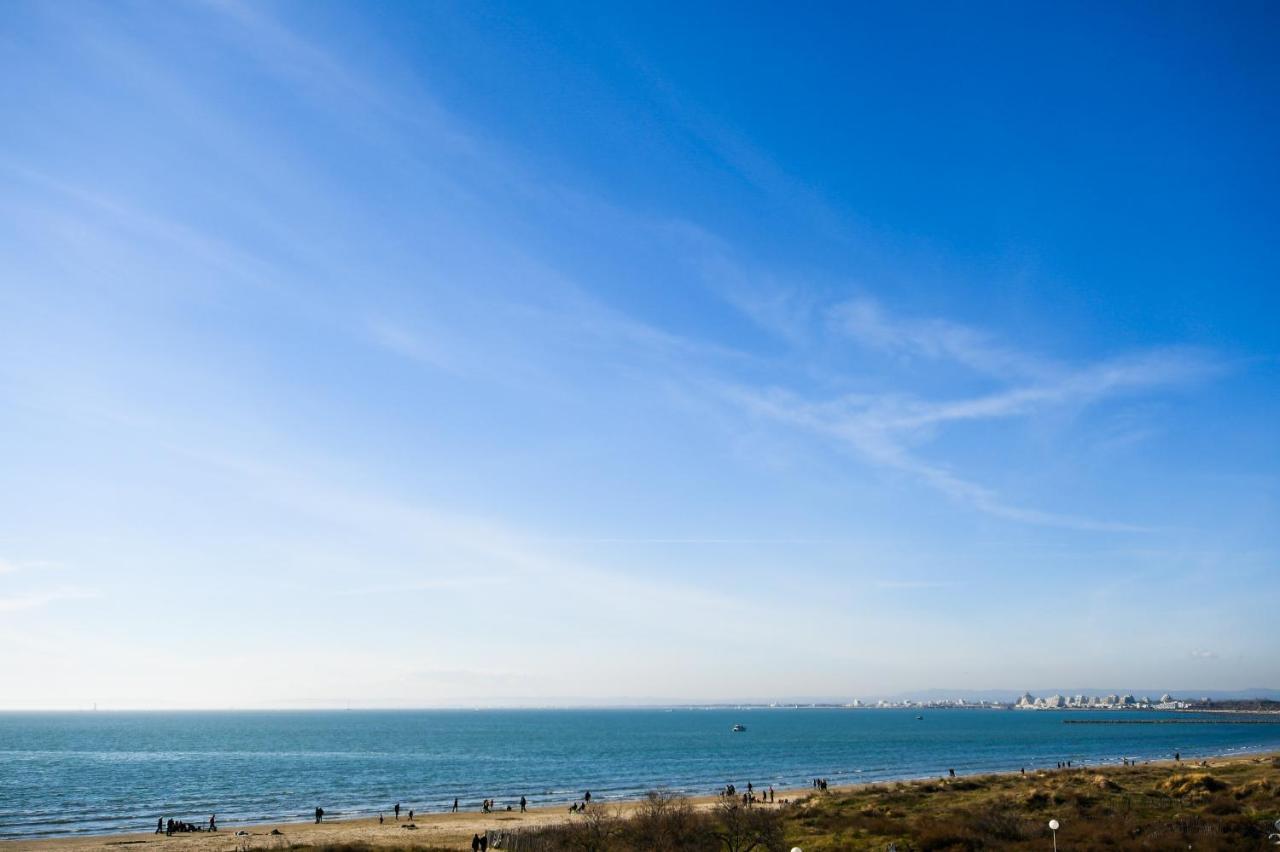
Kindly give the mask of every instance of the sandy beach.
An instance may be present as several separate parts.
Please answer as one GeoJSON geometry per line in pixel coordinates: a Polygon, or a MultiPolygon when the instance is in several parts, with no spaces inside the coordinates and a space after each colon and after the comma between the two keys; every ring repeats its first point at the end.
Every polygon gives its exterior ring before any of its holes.
{"type": "MultiPolygon", "coordinates": [[[[149,832],[0,841],[0,847],[9,852],[44,850],[62,852],[146,847],[154,852],[183,849],[204,852],[229,852],[233,850],[286,848],[290,845],[310,845],[330,843],[360,843],[385,846],[414,846],[469,849],[473,834],[494,830],[518,829],[564,822],[574,818],[566,805],[530,809],[526,812],[510,811],[415,814],[413,829],[404,813],[398,824],[388,811],[381,825],[376,817],[342,820],[224,826],[220,831],[176,834],[169,836],[149,832]],[[237,835],[236,831],[248,831],[248,835],[237,835]]],[[[792,801],[813,791],[807,790],[775,791],[776,804],[761,806],[780,808],[784,798],[792,801]]],[[[606,803],[611,811],[626,816],[640,806],[639,800],[606,803]]],[[[718,801],[716,795],[690,798],[696,808],[710,808],[718,801]]]]}
{"type": "MultiPolygon", "coordinates": [[[[526,813],[502,811],[416,814],[411,829],[407,817],[397,823],[388,811],[382,825],[374,818],[278,823],[227,826],[215,833],[199,832],[168,836],[147,832],[0,841],[0,848],[8,852],[71,852],[142,847],[158,852],[183,849],[204,852],[232,852],[245,849],[272,849],[335,843],[357,843],[375,846],[415,846],[467,850],[473,834],[494,830],[527,828],[565,822],[575,818],[564,804],[555,807],[531,808],[526,813]]],[[[1189,769],[1268,761],[1280,754],[1256,753],[1185,761],[1178,764],[1171,760],[1149,761],[1141,765],[1153,767],[1181,765],[1189,769]]],[[[813,790],[807,788],[775,791],[776,803],[768,807],[781,808],[784,800],[794,801],[813,794],[813,790]]],[[[633,813],[642,803],[638,800],[607,802],[611,812],[623,816],[633,813]]],[[[1081,771],[1087,767],[1078,766],[1074,769],[1029,771],[1024,778],[1029,782],[1046,776],[1081,771]]],[[[715,795],[689,798],[696,809],[712,808],[719,799],[715,795]]],[[[862,784],[829,787],[832,795],[870,786],[862,784]]],[[[1091,767],[1089,771],[1120,772],[1121,767],[1091,767]]],[[[1019,772],[997,773],[999,777],[1019,776],[1019,772]]]]}

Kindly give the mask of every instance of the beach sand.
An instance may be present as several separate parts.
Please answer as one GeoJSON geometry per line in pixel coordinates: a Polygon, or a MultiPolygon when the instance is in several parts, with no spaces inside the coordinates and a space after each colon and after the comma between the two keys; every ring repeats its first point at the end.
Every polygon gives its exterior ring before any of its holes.
{"type": "MultiPolygon", "coordinates": [[[[328,843],[363,843],[372,845],[441,847],[469,851],[472,835],[490,830],[507,830],[563,823],[575,818],[564,804],[552,807],[530,808],[527,813],[500,811],[486,814],[475,812],[415,814],[414,829],[403,828],[410,822],[404,815],[398,824],[388,810],[385,824],[379,824],[377,817],[329,821],[220,826],[220,831],[166,835],[150,833],[103,835],[0,841],[0,848],[7,852],[79,852],[83,850],[110,850],[128,852],[146,847],[146,852],[166,852],[180,850],[195,852],[229,852],[242,849],[269,849],[328,843]],[[250,837],[237,836],[236,831],[249,831],[250,837]],[[283,835],[271,835],[272,829],[280,831],[283,835]]],[[[624,816],[636,810],[641,804],[639,800],[605,803],[610,811],[624,816]]],[[[793,801],[813,791],[807,790],[775,791],[777,803],[769,807],[781,808],[784,797],[793,801]]],[[[710,808],[719,800],[715,795],[688,799],[696,808],[710,808]]]]}
{"type": "MultiPolygon", "coordinates": [[[[131,834],[64,836],[51,838],[0,841],[1,852],[79,852],[83,850],[107,850],[127,852],[146,846],[146,852],[167,852],[186,849],[190,852],[234,852],[245,849],[264,850],[332,843],[359,843],[374,846],[414,846],[469,850],[472,834],[564,823],[576,818],[565,803],[552,807],[530,809],[527,813],[498,811],[488,814],[473,812],[416,814],[413,829],[404,828],[408,820],[395,821],[388,811],[384,825],[374,818],[270,824],[230,825],[215,833],[201,832],[168,836],[145,832],[131,834]],[[236,831],[249,831],[249,836],[237,836],[236,831]]],[[[1279,756],[1273,753],[1211,758],[1204,762],[1211,767],[1244,762],[1256,763],[1279,756]]],[[[783,800],[796,801],[814,793],[806,788],[775,792],[777,804],[768,807],[781,808],[783,800]]],[[[625,816],[640,808],[640,800],[605,803],[613,813],[625,816]]],[[[1029,770],[1025,780],[1084,769],[1083,764],[1072,770],[1029,770]]],[[[715,796],[690,797],[689,801],[697,808],[712,808],[719,799],[715,796]]],[[[854,790],[867,784],[830,787],[832,794],[854,790]]],[[[1179,765],[1191,770],[1201,766],[1201,759],[1185,760],[1179,765]]],[[[1144,762],[1144,766],[1174,766],[1174,760],[1144,762]]],[[[1121,767],[1093,765],[1092,771],[1118,771],[1121,767]]],[[[1009,777],[1020,773],[997,773],[1009,777]]],[[[881,783],[915,783],[906,781],[881,783]]]]}

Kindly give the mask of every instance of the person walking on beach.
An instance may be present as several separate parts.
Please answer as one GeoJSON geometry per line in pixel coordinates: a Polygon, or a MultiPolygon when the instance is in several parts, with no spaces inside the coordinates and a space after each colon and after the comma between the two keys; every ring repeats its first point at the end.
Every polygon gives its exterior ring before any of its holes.
{"type": "Polygon", "coordinates": [[[315,823],[319,825],[322,821],[324,814],[324,810],[320,807],[316,807],[315,812],[315,823]]]}
{"type": "Polygon", "coordinates": [[[216,823],[216,814],[211,814],[208,825],[208,832],[217,832],[218,830],[216,823]]]}
{"type": "Polygon", "coordinates": [[[471,844],[471,849],[475,852],[479,852],[481,840],[478,834],[473,834],[473,838],[471,844]]]}
{"type": "Polygon", "coordinates": [[[413,822],[414,818],[414,813],[413,808],[409,810],[408,818],[411,823],[413,822]]]}
{"type": "Polygon", "coordinates": [[[589,790],[584,792],[584,803],[590,803],[591,799],[591,794],[589,790]]]}
{"type": "Polygon", "coordinates": [[[164,817],[158,818],[155,834],[160,834],[164,833],[164,817]]]}
{"type": "Polygon", "coordinates": [[[459,806],[459,801],[456,797],[453,801],[452,812],[457,814],[459,806]]]}
{"type": "Polygon", "coordinates": [[[520,806],[520,811],[523,813],[527,811],[527,802],[526,797],[522,795],[519,802],[520,806]]]}
{"type": "Polygon", "coordinates": [[[401,808],[400,803],[396,803],[393,808],[395,817],[398,822],[399,820],[401,808]]]}

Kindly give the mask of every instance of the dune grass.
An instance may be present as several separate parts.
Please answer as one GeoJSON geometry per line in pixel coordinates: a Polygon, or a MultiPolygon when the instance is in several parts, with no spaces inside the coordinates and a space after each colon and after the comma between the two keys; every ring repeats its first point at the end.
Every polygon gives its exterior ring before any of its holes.
{"type": "Polygon", "coordinates": [[[900,851],[1052,848],[1049,819],[1059,821],[1058,844],[1061,849],[1237,850],[1270,848],[1266,839],[1280,813],[1280,758],[1259,758],[1203,768],[1184,765],[1075,769],[1033,774],[966,777],[945,781],[878,785],[806,800],[787,816],[787,841],[806,850],[884,850],[893,842],[900,851]]]}

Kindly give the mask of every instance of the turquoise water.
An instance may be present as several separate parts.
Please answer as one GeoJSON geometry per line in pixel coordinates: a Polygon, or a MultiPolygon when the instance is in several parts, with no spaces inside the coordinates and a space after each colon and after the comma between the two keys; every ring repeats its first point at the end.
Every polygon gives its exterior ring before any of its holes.
{"type": "Polygon", "coordinates": [[[629,798],[659,786],[688,793],[708,793],[725,784],[805,788],[816,775],[836,784],[960,773],[1052,767],[1058,760],[1092,763],[1168,757],[1178,750],[1185,757],[1280,748],[1280,725],[1184,724],[1067,725],[1065,720],[1188,718],[1185,714],[926,710],[918,722],[915,710],[762,709],[742,710],[558,710],[0,714],[0,837],[151,830],[160,816],[203,822],[215,811],[224,829],[249,821],[307,819],[318,804],[333,818],[375,813],[399,802],[420,812],[444,810],[456,795],[464,808],[476,809],[482,797],[496,798],[502,806],[525,794],[533,804],[569,802],[589,789],[595,798],[629,798]],[[745,733],[729,732],[735,721],[748,725],[745,733]]]}

